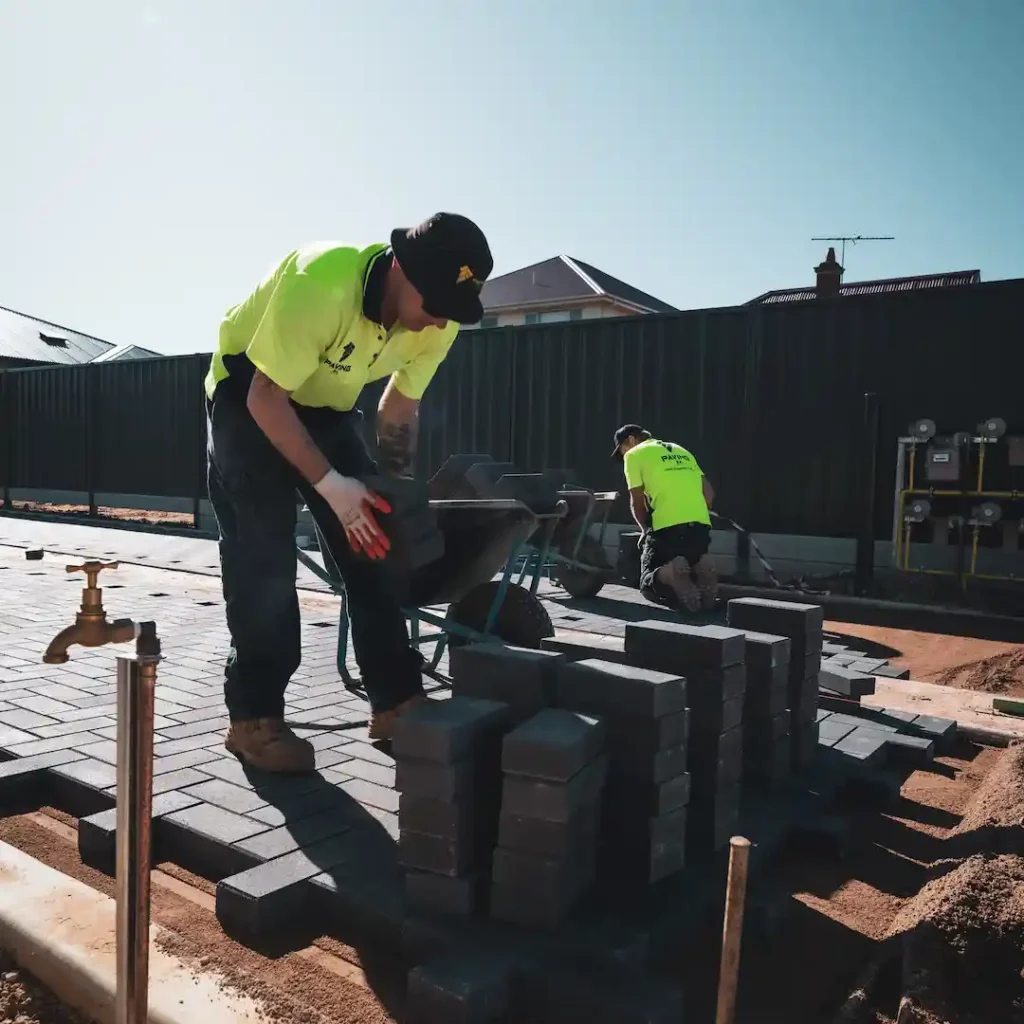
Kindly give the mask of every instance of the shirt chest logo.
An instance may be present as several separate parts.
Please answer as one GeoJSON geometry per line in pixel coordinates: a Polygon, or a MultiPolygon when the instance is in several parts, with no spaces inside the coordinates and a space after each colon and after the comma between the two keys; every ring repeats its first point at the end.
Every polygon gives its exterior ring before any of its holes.
{"type": "Polygon", "coordinates": [[[351,372],[352,367],[346,364],[348,360],[355,350],[355,345],[350,342],[345,344],[337,359],[333,360],[327,355],[323,355],[323,363],[331,369],[333,373],[344,372],[346,373],[351,372]]]}

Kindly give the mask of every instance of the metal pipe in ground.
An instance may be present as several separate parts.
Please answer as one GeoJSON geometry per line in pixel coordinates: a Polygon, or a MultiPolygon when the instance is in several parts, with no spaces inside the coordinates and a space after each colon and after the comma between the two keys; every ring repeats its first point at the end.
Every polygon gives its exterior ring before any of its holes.
{"type": "Polygon", "coordinates": [[[153,623],[142,623],[135,657],[119,657],[117,661],[117,815],[116,838],[116,927],[117,987],[115,1003],[115,1024],[147,1024],[148,1009],[154,702],[159,646],[153,623]]]}
{"type": "Polygon", "coordinates": [[[730,853],[726,894],[716,1020],[716,1024],[733,1024],[735,1015],[743,920],[750,848],[751,844],[748,839],[736,836],[730,840],[730,853]]]}

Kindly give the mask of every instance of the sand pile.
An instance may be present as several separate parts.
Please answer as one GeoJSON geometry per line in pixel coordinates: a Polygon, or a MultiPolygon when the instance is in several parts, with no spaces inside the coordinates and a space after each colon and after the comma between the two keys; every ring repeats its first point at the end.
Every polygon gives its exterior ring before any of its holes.
{"type": "Polygon", "coordinates": [[[988,693],[1010,695],[1024,695],[1024,647],[1018,647],[1013,650],[982,659],[954,666],[938,675],[936,681],[941,684],[988,693]]]}
{"type": "Polygon", "coordinates": [[[952,859],[933,865],[940,873],[901,908],[893,922],[891,934],[903,938],[903,992],[918,1014],[909,1018],[917,1024],[1024,1024],[1024,856],[1024,747],[1012,747],[1005,754],[968,803],[963,818],[950,837],[952,859]]]}

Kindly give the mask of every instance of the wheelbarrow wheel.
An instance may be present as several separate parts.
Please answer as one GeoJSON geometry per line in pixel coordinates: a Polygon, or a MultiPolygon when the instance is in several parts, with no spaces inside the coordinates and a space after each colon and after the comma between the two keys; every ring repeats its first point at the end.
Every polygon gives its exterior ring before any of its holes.
{"type": "MultiPolygon", "coordinates": [[[[555,564],[553,576],[556,582],[569,594],[575,598],[593,598],[600,592],[608,578],[611,568],[602,545],[596,538],[586,535],[582,539],[574,560],[594,569],[589,569],[559,561],[555,564]]],[[[560,547],[560,554],[567,558],[572,557],[576,539],[570,535],[560,547]]]]}
{"type": "MultiPolygon", "coordinates": [[[[491,632],[508,645],[526,648],[539,649],[544,638],[553,637],[555,632],[547,611],[539,598],[523,587],[511,583],[506,590],[503,602],[498,610],[491,632]]],[[[476,586],[449,607],[448,618],[462,626],[480,633],[484,632],[489,615],[498,594],[499,581],[489,581],[476,586]]],[[[470,642],[466,638],[450,634],[449,645],[458,646],[470,642]]]]}

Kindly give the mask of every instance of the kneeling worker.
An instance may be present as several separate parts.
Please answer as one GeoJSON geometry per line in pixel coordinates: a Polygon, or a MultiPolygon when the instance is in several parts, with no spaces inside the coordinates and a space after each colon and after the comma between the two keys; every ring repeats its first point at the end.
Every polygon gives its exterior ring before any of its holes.
{"type": "Polygon", "coordinates": [[[286,686],[301,661],[301,623],[296,588],[296,490],[306,501],[345,582],[356,659],[371,708],[370,738],[389,739],[397,716],[424,698],[421,655],[410,645],[406,624],[390,575],[396,570],[386,556],[388,542],[373,512],[389,508],[359,480],[378,471],[363,442],[356,402],[366,383],[389,377],[376,417],[380,472],[406,477],[412,472],[420,400],[463,323],[477,323],[482,315],[480,287],[493,268],[490,250],[480,228],[462,216],[441,213],[414,229],[393,231],[389,243],[363,248],[332,244],[303,247],[290,253],[245,300],[227,313],[207,380],[209,495],[219,527],[223,587],[231,646],[225,671],[225,694],[230,724],[225,746],[251,766],[269,771],[300,772],[314,769],[314,747],[289,729],[284,722],[286,686]]]}
{"type": "Polygon", "coordinates": [[[632,515],[642,532],[640,588],[645,597],[656,603],[682,606],[690,611],[713,607],[717,599],[717,578],[713,562],[708,552],[711,531],[709,510],[714,498],[713,489],[691,452],[676,444],[658,440],[637,424],[628,424],[615,431],[613,457],[623,461],[632,515]]]}

